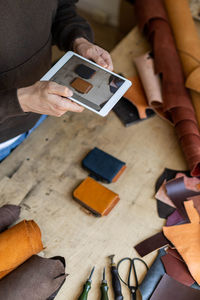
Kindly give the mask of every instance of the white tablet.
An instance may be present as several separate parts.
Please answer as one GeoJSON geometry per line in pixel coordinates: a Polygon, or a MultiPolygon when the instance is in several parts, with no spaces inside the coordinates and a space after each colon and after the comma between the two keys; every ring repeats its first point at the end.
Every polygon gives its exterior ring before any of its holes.
{"type": "Polygon", "coordinates": [[[69,88],[73,91],[73,96],[68,98],[77,103],[102,116],[106,116],[108,113],[114,106],[128,89],[131,85],[130,81],[118,75],[75,53],[69,50],[40,80],[50,80],[56,82],[69,88]]]}

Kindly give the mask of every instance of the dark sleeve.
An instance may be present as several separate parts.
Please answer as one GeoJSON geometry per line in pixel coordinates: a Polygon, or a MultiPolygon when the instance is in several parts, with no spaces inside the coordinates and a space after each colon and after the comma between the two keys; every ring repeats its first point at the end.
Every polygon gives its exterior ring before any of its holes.
{"type": "Polygon", "coordinates": [[[78,15],[76,11],[75,3],[79,0],[59,0],[57,10],[52,27],[53,43],[57,45],[61,50],[72,50],[73,41],[79,37],[83,37],[92,42],[93,40],[93,33],[90,26],[85,19],[78,15]]]}
{"type": "Polygon", "coordinates": [[[25,115],[27,113],[23,112],[23,111],[19,103],[17,96],[17,90],[15,89],[9,89],[11,90],[0,91],[0,100],[1,104],[0,111],[0,123],[4,122],[7,118],[21,115],[25,115]]]}

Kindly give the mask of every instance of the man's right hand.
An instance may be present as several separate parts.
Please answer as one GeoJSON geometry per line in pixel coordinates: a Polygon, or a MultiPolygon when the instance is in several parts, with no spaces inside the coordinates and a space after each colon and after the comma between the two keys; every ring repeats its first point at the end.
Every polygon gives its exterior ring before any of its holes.
{"type": "Polygon", "coordinates": [[[18,99],[21,107],[24,112],[32,112],[40,114],[45,114],[59,117],[63,115],[65,112],[70,111],[77,112],[81,112],[85,109],[83,107],[77,104],[66,98],[70,97],[74,94],[70,89],[55,82],[49,81],[37,81],[34,85],[23,88],[18,89],[17,92],[18,99]]]}

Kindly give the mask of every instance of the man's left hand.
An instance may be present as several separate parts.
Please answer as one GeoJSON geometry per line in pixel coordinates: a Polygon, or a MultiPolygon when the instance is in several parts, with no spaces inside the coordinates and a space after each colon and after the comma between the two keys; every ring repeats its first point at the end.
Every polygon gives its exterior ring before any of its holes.
{"type": "Polygon", "coordinates": [[[113,71],[113,67],[112,60],[110,55],[107,51],[96,45],[91,43],[87,40],[84,38],[78,38],[74,40],[73,48],[74,52],[88,59],[92,60],[96,63],[103,67],[109,69],[107,70],[113,71]]]}

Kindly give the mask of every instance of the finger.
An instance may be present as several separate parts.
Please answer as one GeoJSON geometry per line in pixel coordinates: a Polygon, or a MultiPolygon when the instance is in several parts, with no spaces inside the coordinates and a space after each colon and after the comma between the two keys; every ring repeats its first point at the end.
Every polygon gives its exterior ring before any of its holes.
{"type": "Polygon", "coordinates": [[[107,62],[103,59],[105,58],[100,57],[102,56],[96,55],[95,56],[91,58],[99,65],[105,68],[109,67],[108,66],[107,62]]]}
{"type": "Polygon", "coordinates": [[[48,92],[49,94],[53,94],[64,97],[72,97],[73,94],[72,90],[71,90],[67,87],[59,84],[55,82],[51,82],[51,80],[48,84],[48,92]]]}
{"type": "Polygon", "coordinates": [[[113,71],[113,65],[112,60],[110,54],[106,51],[104,51],[101,55],[102,59],[103,58],[107,65],[107,68],[111,71],[113,71]]]}
{"type": "Polygon", "coordinates": [[[76,103],[71,101],[71,100],[64,98],[58,97],[55,102],[54,105],[55,109],[59,111],[63,111],[67,112],[65,111],[81,112],[85,109],[84,108],[76,103]]]}

